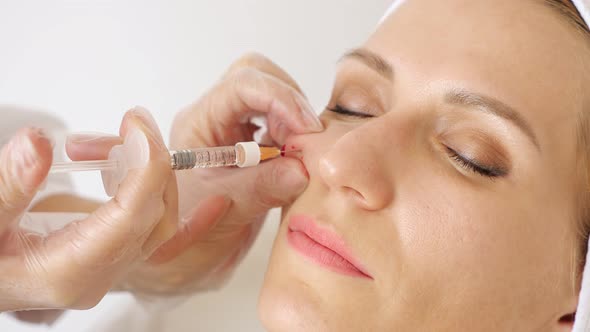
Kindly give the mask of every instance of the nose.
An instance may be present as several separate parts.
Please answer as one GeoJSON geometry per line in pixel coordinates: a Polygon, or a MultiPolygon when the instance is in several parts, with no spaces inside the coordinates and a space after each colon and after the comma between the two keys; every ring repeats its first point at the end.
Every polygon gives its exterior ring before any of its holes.
{"type": "Polygon", "coordinates": [[[371,130],[353,130],[340,137],[318,160],[319,176],[323,182],[330,190],[363,209],[374,211],[382,209],[391,204],[394,194],[394,188],[393,177],[388,160],[383,154],[384,148],[379,146],[380,142],[375,142],[371,130]]]}

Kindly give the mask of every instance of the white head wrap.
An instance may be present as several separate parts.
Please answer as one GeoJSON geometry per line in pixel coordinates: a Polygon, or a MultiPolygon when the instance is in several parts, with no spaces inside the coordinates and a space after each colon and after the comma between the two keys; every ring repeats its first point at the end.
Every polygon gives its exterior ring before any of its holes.
{"type": "Polygon", "coordinates": [[[586,23],[586,24],[590,26],[590,0],[572,0],[572,1],[577,8],[582,17],[586,23]]]}
{"type": "MultiPolygon", "coordinates": [[[[583,273],[583,278],[580,296],[573,330],[572,332],[590,332],[590,240],[589,242],[586,263],[583,273]]],[[[571,0],[588,26],[590,26],[590,0],[571,0]]],[[[382,22],[406,0],[395,0],[390,6],[379,22],[380,24],[382,22]]]]}
{"type": "MultiPolygon", "coordinates": [[[[584,20],[586,24],[590,26],[590,0],[571,0],[578,10],[584,20]]],[[[379,23],[380,23],[384,20],[406,0],[394,0],[390,6],[382,17],[379,23]]]]}

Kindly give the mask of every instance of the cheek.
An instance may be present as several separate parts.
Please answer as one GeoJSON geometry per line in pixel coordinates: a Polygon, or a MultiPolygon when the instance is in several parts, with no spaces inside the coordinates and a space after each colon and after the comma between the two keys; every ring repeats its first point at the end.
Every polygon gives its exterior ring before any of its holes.
{"type": "Polygon", "coordinates": [[[567,247],[562,243],[569,243],[565,232],[560,232],[551,226],[555,221],[547,220],[547,213],[522,208],[518,192],[495,192],[472,188],[461,181],[456,182],[447,177],[429,176],[400,179],[408,182],[400,186],[387,228],[381,234],[394,234],[400,243],[392,244],[390,237],[379,239],[383,246],[388,245],[397,257],[387,257],[381,262],[384,266],[398,264],[398,271],[391,271],[392,278],[401,278],[399,285],[406,294],[426,310],[462,313],[474,318],[482,312],[495,313],[501,312],[505,318],[519,319],[524,315],[544,314],[553,298],[557,298],[565,289],[553,286],[551,292],[538,292],[538,289],[547,289],[547,284],[567,286],[567,247]],[[480,301],[486,298],[485,305],[480,301]],[[516,307],[505,306],[509,303],[516,307]]]}

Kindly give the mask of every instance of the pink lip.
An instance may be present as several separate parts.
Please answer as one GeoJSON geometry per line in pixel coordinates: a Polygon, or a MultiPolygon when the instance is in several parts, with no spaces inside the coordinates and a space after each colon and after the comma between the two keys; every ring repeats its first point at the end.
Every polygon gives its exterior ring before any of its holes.
{"type": "Polygon", "coordinates": [[[374,279],[364,269],[360,263],[351,254],[342,237],[329,230],[320,227],[313,218],[303,215],[296,215],[290,218],[287,236],[288,242],[295,250],[314,261],[316,263],[334,272],[350,276],[374,279]]]}

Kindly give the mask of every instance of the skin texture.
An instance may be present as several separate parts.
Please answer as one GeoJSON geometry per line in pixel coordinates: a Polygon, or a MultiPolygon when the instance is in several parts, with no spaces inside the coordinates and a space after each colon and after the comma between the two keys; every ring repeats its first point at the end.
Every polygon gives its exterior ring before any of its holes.
{"type": "MultiPolygon", "coordinates": [[[[32,212],[69,212],[90,213],[100,207],[100,202],[68,194],[59,194],[50,196],[40,201],[29,210],[32,212]]],[[[16,311],[12,313],[17,319],[31,323],[52,325],[63,313],[63,310],[55,309],[47,310],[36,310],[16,311]]]]}
{"type": "Polygon", "coordinates": [[[576,135],[576,116],[587,104],[581,88],[588,81],[584,57],[564,56],[589,52],[582,39],[556,12],[537,1],[410,0],[401,5],[361,47],[381,57],[394,68],[392,78],[384,77],[357,55],[341,60],[328,108],[341,107],[373,116],[368,118],[349,117],[327,110],[320,116],[326,130],[321,133],[289,136],[286,143],[302,150],[303,162],[311,178],[307,189],[292,205],[285,207],[259,303],[259,316],[268,331],[565,331],[572,328],[559,319],[575,311],[579,284],[576,277],[580,255],[576,224],[578,191],[576,135]],[[356,278],[334,273],[299,254],[287,241],[289,218],[297,213],[312,216],[321,226],[339,234],[373,279],[356,278]],[[444,97],[452,91],[470,91],[509,105],[535,137],[534,141],[514,122],[485,110],[476,102],[461,106],[444,97]],[[504,173],[501,177],[489,178],[464,167],[448,150],[504,173]]]}

